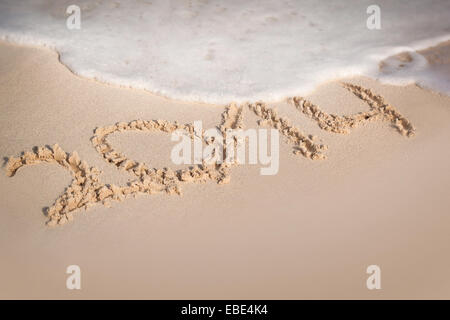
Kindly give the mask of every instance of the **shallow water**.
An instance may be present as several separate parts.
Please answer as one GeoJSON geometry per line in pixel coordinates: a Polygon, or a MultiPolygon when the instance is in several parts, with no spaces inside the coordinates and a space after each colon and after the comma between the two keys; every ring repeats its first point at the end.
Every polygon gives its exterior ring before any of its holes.
{"type": "Polygon", "coordinates": [[[322,82],[336,78],[357,75],[365,75],[400,84],[416,82],[450,94],[449,79],[433,72],[421,56],[412,54],[413,60],[408,68],[400,68],[393,62],[388,65],[388,74],[379,74],[379,62],[387,57],[400,52],[418,50],[450,39],[450,2],[446,0],[423,1],[419,0],[377,1],[381,11],[381,29],[370,30],[367,26],[367,9],[374,1],[348,0],[344,2],[328,1],[180,1],[135,0],[119,1],[94,1],[80,0],[76,2],[81,10],[81,29],[68,30],[66,8],[74,1],[24,0],[0,0],[0,37],[14,42],[45,45],[57,50],[63,63],[78,75],[112,83],[144,89],[176,99],[221,103],[261,100],[271,101],[306,93],[322,82]]]}

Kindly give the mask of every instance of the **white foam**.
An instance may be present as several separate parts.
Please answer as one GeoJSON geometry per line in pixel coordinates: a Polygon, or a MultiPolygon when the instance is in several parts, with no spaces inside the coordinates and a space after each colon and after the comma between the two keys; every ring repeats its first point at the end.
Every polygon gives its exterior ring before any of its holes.
{"type": "Polygon", "coordinates": [[[449,77],[437,78],[422,65],[419,73],[413,67],[407,75],[403,70],[389,76],[377,74],[379,61],[405,48],[416,50],[450,39],[450,1],[446,0],[376,0],[381,9],[381,30],[369,30],[366,26],[367,15],[366,9],[374,0],[320,1],[273,1],[269,0],[191,1],[139,0],[113,1],[63,0],[59,1],[41,0],[0,0],[0,37],[18,42],[44,45],[57,49],[62,62],[78,75],[112,83],[146,89],[152,92],[177,99],[221,103],[261,100],[271,101],[308,92],[321,82],[336,78],[357,75],[368,75],[395,82],[424,82],[439,90],[450,94],[449,77]],[[81,30],[66,29],[66,8],[73,3],[81,7],[81,30]]]}

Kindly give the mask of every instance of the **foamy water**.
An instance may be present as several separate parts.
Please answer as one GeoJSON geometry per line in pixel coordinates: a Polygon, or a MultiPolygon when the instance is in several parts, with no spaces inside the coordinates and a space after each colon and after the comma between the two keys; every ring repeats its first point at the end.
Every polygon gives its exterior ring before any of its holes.
{"type": "Polygon", "coordinates": [[[78,75],[111,83],[146,89],[152,92],[177,99],[221,103],[262,100],[271,101],[306,93],[323,81],[347,76],[366,75],[397,83],[416,82],[450,94],[450,80],[444,75],[437,76],[427,69],[427,62],[418,55],[414,55],[410,68],[396,68],[395,63],[389,66],[389,74],[379,75],[378,65],[381,60],[393,54],[425,48],[450,39],[450,0],[435,0],[363,1],[359,0],[335,1],[255,1],[168,1],[146,0],[107,1],[67,0],[56,1],[42,0],[0,0],[0,37],[17,42],[50,46],[59,52],[61,61],[78,75]],[[81,30],[69,30],[66,26],[66,9],[71,3],[81,7],[81,30]],[[366,27],[367,7],[375,3],[381,7],[381,30],[370,30],[366,27]]]}

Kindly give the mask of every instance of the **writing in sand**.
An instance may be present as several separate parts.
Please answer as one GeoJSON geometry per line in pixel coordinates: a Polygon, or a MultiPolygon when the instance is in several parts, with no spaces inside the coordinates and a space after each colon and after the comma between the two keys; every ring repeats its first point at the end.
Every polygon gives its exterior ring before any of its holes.
{"type": "MultiPolygon", "coordinates": [[[[186,183],[198,183],[213,181],[222,184],[230,182],[231,167],[239,164],[235,162],[222,162],[197,164],[187,169],[173,170],[169,168],[152,168],[141,162],[131,159],[113,147],[106,139],[113,133],[136,130],[140,131],[172,133],[177,130],[185,130],[193,138],[195,133],[193,124],[181,124],[164,120],[136,120],[128,123],[120,122],[109,126],[96,128],[90,142],[105,161],[122,171],[130,173],[135,179],[123,185],[108,184],[101,182],[100,171],[80,159],[76,151],[69,154],[56,144],[52,147],[43,146],[24,152],[18,157],[9,157],[6,167],[7,175],[12,177],[21,167],[41,163],[49,163],[61,166],[70,172],[73,178],[71,183],[66,189],[46,211],[49,226],[61,225],[73,219],[73,213],[82,208],[86,210],[96,204],[110,206],[113,201],[120,201],[141,194],[151,194],[163,192],[170,194],[181,194],[181,184],[186,183]]],[[[302,97],[293,97],[288,99],[298,111],[317,123],[321,129],[338,134],[348,133],[353,129],[370,121],[388,121],[401,134],[407,137],[413,136],[415,132],[413,125],[379,95],[358,85],[343,83],[344,87],[369,106],[369,110],[349,115],[341,115],[329,114],[302,97]]],[[[260,118],[258,125],[277,129],[287,142],[293,145],[293,153],[312,160],[321,160],[326,158],[327,146],[317,142],[313,136],[305,134],[290,123],[289,119],[279,116],[276,110],[261,102],[240,105],[232,104],[226,106],[217,128],[225,137],[227,129],[242,129],[245,112],[252,112],[260,118]]],[[[223,155],[226,157],[226,147],[223,155]]]]}

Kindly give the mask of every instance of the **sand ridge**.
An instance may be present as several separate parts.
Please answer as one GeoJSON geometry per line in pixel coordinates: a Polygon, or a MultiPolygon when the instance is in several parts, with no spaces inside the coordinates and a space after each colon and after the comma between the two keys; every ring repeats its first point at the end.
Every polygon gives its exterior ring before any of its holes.
{"type": "Polygon", "coordinates": [[[302,97],[295,97],[291,99],[296,108],[301,112],[316,122],[321,129],[335,133],[348,133],[350,129],[353,129],[366,122],[378,120],[391,122],[401,134],[409,137],[415,135],[415,129],[409,121],[404,117],[392,106],[384,101],[384,99],[379,95],[374,94],[371,90],[363,88],[359,86],[347,83],[343,83],[343,87],[347,89],[370,106],[370,111],[357,113],[358,114],[340,116],[324,112],[317,106],[302,97]]]}
{"type": "MultiPolygon", "coordinates": [[[[49,219],[46,225],[53,226],[73,220],[73,211],[82,208],[87,209],[98,202],[108,207],[111,201],[122,201],[126,198],[140,194],[152,194],[160,192],[165,192],[169,194],[181,194],[180,183],[185,182],[201,183],[212,180],[220,184],[228,183],[230,179],[229,163],[196,165],[186,170],[179,170],[175,171],[169,168],[158,169],[149,167],[144,163],[129,159],[122,153],[114,149],[105,139],[112,133],[132,130],[149,131],[159,131],[171,133],[177,130],[184,130],[190,134],[192,139],[194,134],[194,126],[190,124],[182,125],[163,120],[146,121],[142,120],[137,120],[127,123],[121,122],[111,126],[96,128],[91,142],[96,149],[108,163],[115,165],[117,169],[125,171],[135,176],[134,180],[123,186],[112,185],[101,183],[99,179],[100,171],[94,167],[90,167],[85,161],[81,161],[76,152],[69,154],[62,150],[57,144],[52,147],[37,147],[30,151],[25,152],[18,158],[10,157],[6,167],[8,176],[13,176],[20,167],[44,162],[57,164],[70,171],[73,179],[70,185],[65,191],[46,212],[49,219]]],[[[225,108],[220,129],[224,134],[227,129],[234,129],[242,127],[242,108],[237,108],[234,104],[225,108]]]]}
{"type": "Polygon", "coordinates": [[[324,145],[315,143],[312,138],[307,136],[297,128],[291,125],[288,119],[284,117],[279,117],[276,110],[269,108],[264,102],[260,102],[253,104],[249,104],[249,108],[257,115],[263,119],[258,121],[258,125],[267,125],[279,130],[282,135],[286,137],[288,141],[294,144],[294,154],[300,154],[312,160],[325,159],[325,155],[323,153],[328,147],[324,145]]]}
{"type": "MultiPolygon", "coordinates": [[[[97,168],[89,166],[86,162],[81,160],[76,152],[70,154],[61,149],[57,144],[52,147],[36,147],[31,151],[24,152],[20,157],[9,157],[6,167],[7,176],[13,176],[20,167],[45,162],[59,165],[70,171],[73,180],[64,192],[46,212],[49,227],[65,223],[73,219],[73,212],[82,208],[87,209],[95,204],[111,205],[111,201],[121,201],[132,196],[164,192],[168,194],[181,194],[181,186],[182,182],[195,183],[202,183],[210,180],[222,184],[230,182],[231,167],[237,163],[219,163],[195,165],[187,169],[179,170],[151,168],[144,163],[129,159],[126,155],[115,149],[107,141],[108,136],[114,133],[135,130],[139,131],[172,133],[179,129],[189,133],[192,140],[196,134],[193,124],[181,124],[164,120],[136,120],[129,122],[120,122],[110,126],[96,128],[91,141],[93,146],[106,161],[118,169],[134,176],[134,180],[121,186],[102,183],[99,177],[101,173],[97,168]]],[[[310,102],[300,97],[289,98],[301,112],[317,122],[320,128],[335,133],[348,133],[349,129],[373,120],[391,121],[400,133],[408,137],[413,136],[415,131],[411,123],[390,105],[386,103],[383,98],[360,86],[344,83],[345,87],[370,106],[370,111],[348,116],[329,115],[310,102]]],[[[278,129],[288,142],[294,144],[294,153],[312,160],[325,159],[326,145],[316,143],[314,137],[306,135],[296,127],[290,124],[289,119],[278,116],[276,110],[267,106],[263,101],[241,105],[231,104],[225,107],[218,129],[225,137],[228,129],[244,129],[243,120],[245,106],[260,118],[259,125],[265,125],[278,129]]],[[[226,148],[235,146],[225,146],[224,155],[226,157],[226,148]]],[[[234,144],[239,142],[235,137],[234,144]]]]}

